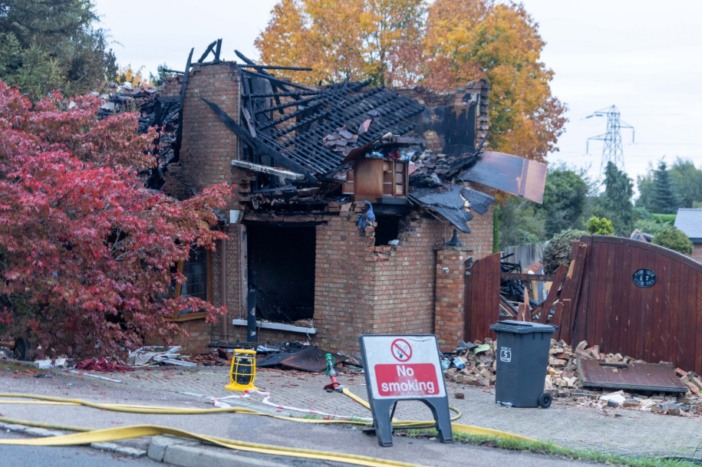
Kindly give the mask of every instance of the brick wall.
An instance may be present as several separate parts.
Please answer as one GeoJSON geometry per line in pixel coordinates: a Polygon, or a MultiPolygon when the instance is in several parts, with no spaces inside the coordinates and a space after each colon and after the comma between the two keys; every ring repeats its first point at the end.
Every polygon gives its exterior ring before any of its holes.
{"type": "Polygon", "coordinates": [[[441,351],[448,352],[453,351],[460,340],[464,338],[465,318],[465,261],[473,254],[468,247],[442,247],[436,250],[437,255],[435,271],[436,294],[435,299],[435,316],[434,329],[441,351]]]}
{"type": "MultiPolygon", "coordinates": [[[[234,185],[241,177],[241,173],[232,171],[231,161],[238,158],[238,141],[236,136],[219,118],[202,99],[215,103],[233,119],[239,122],[239,74],[235,65],[226,63],[215,65],[196,65],[191,69],[184,100],[182,141],[180,153],[180,164],[183,169],[173,171],[172,175],[182,182],[192,194],[201,192],[205,188],[215,184],[225,182],[234,185]]],[[[238,200],[231,201],[227,209],[239,209],[238,200]]]]}
{"type": "MultiPolygon", "coordinates": [[[[185,199],[214,184],[225,182],[246,189],[248,175],[245,171],[232,170],[231,159],[238,159],[238,143],[236,135],[222,123],[202,99],[215,103],[235,120],[239,121],[239,77],[237,68],[232,64],[223,63],[216,65],[196,65],[190,71],[183,109],[183,130],[179,164],[170,164],[165,175],[166,181],[164,192],[179,199],[185,199]]],[[[178,339],[178,344],[184,345],[188,352],[206,352],[211,338],[223,338],[222,321],[231,322],[231,317],[239,315],[239,290],[240,286],[239,249],[240,226],[231,225],[224,228],[229,238],[223,253],[221,243],[217,243],[217,249],[213,254],[213,303],[217,306],[227,305],[228,315],[221,318],[219,323],[213,325],[205,323],[204,319],[180,323],[181,328],[190,333],[190,337],[178,339]],[[226,259],[227,300],[225,304],[221,295],[220,277],[223,259],[226,259]]],[[[179,95],[183,77],[179,76],[167,80],[161,92],[162,96],[179,95]]],[[[236,197],[229,202],[225,209],[225,214],[230,209],[240,209],[238,192],[236,197]]]]}
{"type": "MultiPolygon", "coordinates": [[[[433,333],[435,323],[434,311],[436,254],[434,248],[451,238],[453,229],[449,224],[415,212],[404,220],[399,247],[374,247],[373,226],[361,233],[356,225],[357,212],[353,211],[324,216],[326,223],[316,227],[315,324],[319,334],[313,339],[326,349],[356,351],[359,334],[367,333],[433,333]]],[[[239,121],[239,74],[235,65],[224,63],[216,65],[196,65],[190,72],[183,113],[183,137],[179,164],[169,166],[165,191],[183,199],[215,183],[227,182],[237,186],[237,198],[231,201],[225,210],[241,209],[239,201],[247,195],[251,174],[231,167],[231,160],[240,158],[237,138],[206,105],[202,97],[217,104],[234,120],[239,121]]],[[[218,307],[225,303],[220,290],[221,268],[226,265],[226,306],[226,337],[221,322],[210,326],[201,319],[180,324],[192,337],[182,340],[187,352],[204,351],[211,338],[245,341],[245,328],[231,325],[231,319],[244,317],[242,289],[247,260],[244,256],[245,226],[231,224],[226,230],[229,238],[223,252],[221,243],[213,256],[213,301],[218,307]]],[[[469,225],[473,233],[458,236],[466,245],[472,247],[475,260],[492,253],[493,208],[484,216],[476,214],[469,225]]],[[[260,330],[259,341],[275,342],[307,339],[304,334],[260,330]]],[[[475,90],[466,88],[432,99],[459,103],[464,95],[475,90]]],[[[480,125],[487,124],[487,87],[480,83],[481,103],[480,125]]],[[[178,94],[181,77],[169,80],[166,86],[168,92],[178,94]]],[[[299,216],[276,220],[302,221],[299,216]]]]}
{"type": "Polygon", "coordinates": [[[211,325],[206,323],[204,319],[198,319],[179,323],[180,328],[187,332],[190,336],[186,337],[176,336],[174,340],[174,345],[178,345],[182,346],[180,352],[185,355],[191,354],[196,355],[210,352],[207,346],[211,341],[211,325]]]}
{"type": "MultiPolygon", "coordinates": [[[[357,212],[348,212],[329,220],[327,225],[317,226],[317,242],[315,296],[315,325],[320,332],[318,342],[327,350],[357,351],[358,335],[365,333],[387,334],[392,333],[433,333],[435,324],[435,304],[436,256],[435,247],[442,245],[452,237],[453,229],[450,225],[415,212],[404,219],[399,246],[374,246],[372,226],[363,234],[356,225],[357,212]]],[[[470,224],[473,234],[460,234],[459,238],[473,249],[472,256],[476,260],[492,253],[492,208],[483,216],[476,214],[470,224]]],[[[462,338],[463,328],[461,324],[459,333],[462,338]]]]}
{"type": "Polygon", "coordinates": [[[315,296],[314,321],[319,333],[319,343],[323,348],[334,351],[356,349],[358,337],[371,329],[368,317],[372,310],[372,295],[371,276],[374,266],[372,257],[373,239],[360,232],[355,223],[357,215],[354,211],[341,213],[338,217],[330,218],[327,225],[317,226],[316,247],[315,296]]]}
{"type": "Polygon", "coordinates": [[[693,252],[691,256],[693,259],[699,262],[702,262],[702,244],[698,243],[694,245],[693,252]]]}

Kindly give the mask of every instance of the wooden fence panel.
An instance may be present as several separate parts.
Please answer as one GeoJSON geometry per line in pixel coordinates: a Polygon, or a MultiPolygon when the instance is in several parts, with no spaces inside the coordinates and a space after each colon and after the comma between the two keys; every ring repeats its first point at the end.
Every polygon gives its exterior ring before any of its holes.
{"type": "Polygon", "coordinates": [[[490,331],[489,326],[499,321],[500,292],[500,253],[496,253],[474,263],[470,270],[470,274],[466,275],[465,290],[465,328],[464,333],[465,339],[469,341],[482,340],[487,337],[496,338],[494,332],[490,331]]]}
{"type": "Polygon", "coordinates": [[[571,343],[584,339],[591,345],[598,344],[603,352],[613,352],[652,362],[669,361],[686,370],[702,372],[702,273],[702,265],[685,256],[658,246],[630,239],[594,236],[581,239],[588,247],[580,293],[571,305],[575,320],[571,343]],[[657,275],[657,281],[652,287],[638,287],[633,280],[633,273],[640,269],[650,269],[657,275]]]}

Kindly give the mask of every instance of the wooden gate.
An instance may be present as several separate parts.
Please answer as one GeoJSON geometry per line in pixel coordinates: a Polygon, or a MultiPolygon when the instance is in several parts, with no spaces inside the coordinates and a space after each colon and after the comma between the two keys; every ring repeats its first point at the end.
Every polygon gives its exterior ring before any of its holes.
{"type": "Polygon", "coordinates": [[[489,326],[499,321],[501,253],[496,253],[474,263],[465,276],[464,308],[465,312],[465,328],[464,335],[466,340],[470,341],[481,340],[488,336],[495,338],[494,332],[490,331],[489,326]]]}
{"type": "Polygon", "coordinates": [[[702,264],[666,248],[631,239],[599,236],[581,238],[587,249],[587,259],[572,324],[572,344],[585,339],[591,345],[598,344],[603,352],[620,354],[655,363],[662,361],[671,362],[680,368],[702,372],[702,264]]]}

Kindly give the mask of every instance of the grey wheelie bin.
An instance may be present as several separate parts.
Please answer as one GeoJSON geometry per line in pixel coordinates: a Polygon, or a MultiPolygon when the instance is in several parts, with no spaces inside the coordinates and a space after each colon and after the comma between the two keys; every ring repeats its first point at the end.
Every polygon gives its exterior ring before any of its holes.
{"type": "Polygon", "coordinates": [[[508,406],[530,408],[537,407],[548,408],[552,401],[552,396],[544,391],[545,378],[547,371],[551,336],[557,330],[557,326],[528,322],[506,320],[490,326],[497,334],[497,342],[496,357],[497,361],[496,374],[496,403],[508,406]]]}

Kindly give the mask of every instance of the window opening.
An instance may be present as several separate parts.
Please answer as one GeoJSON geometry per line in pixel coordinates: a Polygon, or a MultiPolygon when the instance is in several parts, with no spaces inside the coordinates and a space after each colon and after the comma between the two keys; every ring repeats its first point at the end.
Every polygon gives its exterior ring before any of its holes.
{"type": "Polygon", "coordinates": [[[399,235],[400,216],[376,215],[377,226],[375,228],[375,246],[380,246],[389,245],[390,241],[398,239],[399,235]]]}

